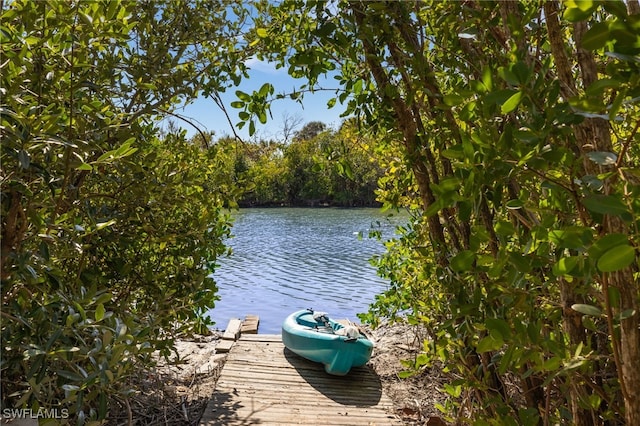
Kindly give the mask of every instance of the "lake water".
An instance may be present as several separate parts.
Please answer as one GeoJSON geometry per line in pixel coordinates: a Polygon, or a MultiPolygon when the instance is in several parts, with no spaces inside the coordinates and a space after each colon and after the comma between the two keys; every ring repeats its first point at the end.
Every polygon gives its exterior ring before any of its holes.
{"type": "Polygon", "coordinates": [[[387,288],[387,282],[376,275],[376,270],[369,262],[370,257],[384,252],[383,242],[368,238],[369,229],[381,230],[385,240],[394,237],[395,224],[402,223],[397,215],[389,219],[379,209],[297,208],[252,208],[235,212],[234,237],[226,242],[233,248],[233,255],[218,259],[219,267],[213,275],[218,285],[220,299],[208,314],[216,323],[215,327],[223,329],[230,318],[243,318],[248,314],[260,315],[259,333],[280,333],[281,323],[288,314],[296,310],[309,308],[330,313],[330,317],[357,320],[356,314],[367,311],[375,296],[387,288]]]}

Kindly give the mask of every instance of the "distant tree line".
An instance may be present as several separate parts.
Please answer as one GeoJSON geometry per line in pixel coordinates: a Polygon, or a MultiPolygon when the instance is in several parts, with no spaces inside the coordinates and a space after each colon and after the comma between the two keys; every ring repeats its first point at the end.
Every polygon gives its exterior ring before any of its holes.
{"type": "MultiPolygon", "coordinates": [[[[224,137],[214,142],[211,146],[217,150],[216,155],[224,159],[219,163],[226,165],[228,175],[232,176],[237,186],[236,200],[240,207],[267,206],[340,206],[348,207],[377,206],[376,195],[377,181],[384,174],[380,162],[369,143],[356,135],[356,125],[347,121],[339,130],[331,130],[322,122],[315,121],[308,123],[295,133],[291,141],[260,140],[256,142],[242,142],[230,137],[224,137]]],[[[196,142],[203,137],[199,135],[192,140],[196,142]]]]}

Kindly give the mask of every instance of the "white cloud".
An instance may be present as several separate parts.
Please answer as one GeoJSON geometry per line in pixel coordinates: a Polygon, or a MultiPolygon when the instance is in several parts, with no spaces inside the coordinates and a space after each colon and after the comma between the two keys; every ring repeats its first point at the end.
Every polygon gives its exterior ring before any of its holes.
{"type": "Polygon", "coordinates": [[[275,75],[276,74],[286,74],[286,69],[284,68],[276,69],[275,64],[257,59],[254,55],[243,63],[253,71],[269,74],[275,75]]]}

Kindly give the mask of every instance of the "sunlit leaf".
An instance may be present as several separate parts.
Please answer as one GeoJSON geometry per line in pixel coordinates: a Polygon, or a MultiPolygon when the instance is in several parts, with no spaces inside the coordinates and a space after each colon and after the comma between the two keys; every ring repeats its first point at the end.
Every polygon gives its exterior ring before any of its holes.
{"type": "Polygon", "coordinates": [[[513,200],[509,200],[505,205],[508,209],[516,210],[521,208],[524,207],[524,203],[522,200],[516,199],[511,199],[513,200]]]}
{"type": "Polygon", "coordinates": [[[93,168],[90,164],[86,163],[82,163],[80,166],[76,167],[76,170],[80,170],[91,171],[93,168]]]}
{"type": "Polygon", "coordinates": [[[602,272],[613,272],[625,268],[634,262],[636,257],[635,248],[627,244],[616,246],[608,250],[603,254],[600,257],[597,262],[597,268],[602,272]]]}
{"type": "Polygon", "coordinates": [[[103,304],[98,304],[96,308],[95,315],[95,319],[96,321],[100,321],[104,318],[105,314],[105,308],[103,304]]]}
{"type": "Polygon", "coordinates": [[[565,3],[566,8],[563,15],[564,18],[571,22],[575,22],[579,21],[584,20],[590,17],[593,12],[597,7],[597,3],[592,0],[567,0],[565,3]]]}
{"type": "Polygon", "coordinates": [[[549,240],[561,248],[578,249],[583,247],[589,242],[591,237],[589,232],[587,229],[579,228],[568,228],[566,229],[549,231],[549,240]]]}
{"type": "Polygon", "coordinates": [[[449,106],[455,106],[461,104],[464,100],[464,98],[458,94],[452,93],[454,94],[449,94],[445,95],[443,99],[445,104],[449,106]]]}
{"type": "Polygon", "coordinates": [[[478,344],[476,349],[478,353],[483,353],[496,350],[501,349],[505,342],[501,339],[497,339],[490,335],[481,339],[478,344]]]}
{"type": "Polygon", "coordinates": [[[545,361],[542,365],[542,370],[545,371],[554,371],[560,368],[561,364],[561,358],[556,356],[557,357],[552,357],[545,361]]]}
{"type": "Polygon", "coordinates": [[[404,370],[397,373],[398,378],[403,379],[405,379],[413,376],[417,374],[417,372],[413,370],[404,370]]]}
{"type": "Polygon", "coordinates": [[[246,102],[250,102],[251,100],[251,96],[247,93],[244,92],[240,90],[238,90],[235,92],[237,97],[242,101],[246,102]]]}
{"type": "Polygon", "coordinates": [[[573,271],[578,264],[580,259],[578,256],[572,256],[566,257],[561,259],[555,263],[552,270],[555,276],[560,276],[567,275],[573,271]]]}
{"type": "Polygon", "coordinates": [[[586,304],[573,304],[571,307],[572,309],[585,315],[596,316],[600,316],[602,315],[602,311],[598,308],[594,306],[586,304]]]}
{"type": "Polygon", "coordinates": [[[96,230],[101,230],[110,226],[111,226],[116,223],[116,220],[114,219],[108,221],[99,223],[96,224],[96,230]]]}
{"type": "Polygon", "coordinates": [[[600,256],[610,249],[616,246],[629,244],[628,236],[624,234],[612,233],[604,236],[598,240],[589,248],[588,252],[591,257],[596,260],[600,258],[600,256]]]}
{"type": "Polygon", "coordinates": [[[502,104],[501,109],[501,113],[503,114],[507,114],[511,112],[517,108],[522,98],[522,92],[518,91],[510,97],[502,104]]]}

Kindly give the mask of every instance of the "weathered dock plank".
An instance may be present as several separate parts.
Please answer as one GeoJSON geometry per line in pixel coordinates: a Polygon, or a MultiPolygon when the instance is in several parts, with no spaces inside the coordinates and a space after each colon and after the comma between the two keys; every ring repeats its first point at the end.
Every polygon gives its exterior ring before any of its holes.
{"type": "Polygon", "coordinates": [[[201,426],[226,425],[290,425],[299,424],[334,425],[402,425],[401,421],[392,414],[393,404],[383,392],[379,378],[369,367],[354,368],[347,376],[342,377],[327,375],[322,365],[308,361],[294,354],[285,348],[279,335],[242,335],[230,352],[217,384],[213,397],[206,409],[201,421],[201,426]]]}
{"type": "Polygon", "coordinates": [[[243,321],[241,329],[241,334],[257,334],[259,325],[259,316],[255,315],[247,315],[243,321]]]}
{"type": "Polygon", "coordinates": [[[236,318],[231,318],[226,328],[222,337],[223,340],[230,340],[235,341],[240,337],[241,333],[242,321],[236,318]]]}

